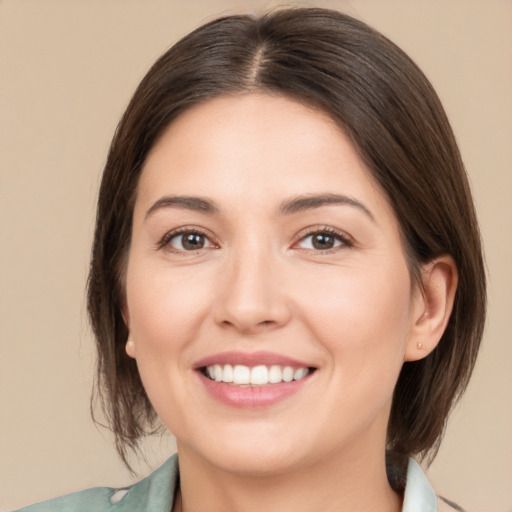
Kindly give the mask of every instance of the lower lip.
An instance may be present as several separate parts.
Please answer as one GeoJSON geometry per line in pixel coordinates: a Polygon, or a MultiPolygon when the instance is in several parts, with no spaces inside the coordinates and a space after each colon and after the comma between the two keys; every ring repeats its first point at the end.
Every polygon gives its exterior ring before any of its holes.
{"type": "Polygon", "coordinates": [[[287,383],[272,384],[263,386],[238,386],[222,382],[218,382],[205,377],[202,373],[198,372],[201,381],[210,395],[221,402],[232,407],[249,408],[265,407],[275,404],[296,393],[303,387],[309,377],[287,383]]]}

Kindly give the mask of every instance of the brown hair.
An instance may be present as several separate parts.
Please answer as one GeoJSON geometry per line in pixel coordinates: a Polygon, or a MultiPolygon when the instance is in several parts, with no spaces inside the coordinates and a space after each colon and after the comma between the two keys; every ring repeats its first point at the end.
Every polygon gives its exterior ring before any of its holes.
{"type": "Polygon", "coordinates": [[[387,195],[399,222],[413,278],[418,281],[420,265],[444,253],[453,256],[460,277],[453,312],[446,330],[437,348],[425,359],[404,364],[396,386],[388,430],[388,448],[398,453],[433,457],[437,451],[450,409],[465,389],[473,368],[483,330],[485,311],[485,275],[478,227],[465,171],[450,125],[438,98],[428,80],[407,55],[386,38],[363,23],[331,9],[302,9],[279,10],[261,17],[229,16],[206,24],[182,39],[156,62],[139,85],[117,129],[109,153],[100,190],[88,291],[88,308],[98,347],[97,390],[122,459],[126,462],[127,446],[135,450],[141,437],[155,425],[155,413],[142,386],[135,362],[124,353],[128,333],[122,315],[125,263],[130,244],[132,216],[138,181],[146,156],[164,130],[183,110],[216,96],[257,91],[288,96],[321,109],[335,119],[352,140],[371,173],[387,195]]]}

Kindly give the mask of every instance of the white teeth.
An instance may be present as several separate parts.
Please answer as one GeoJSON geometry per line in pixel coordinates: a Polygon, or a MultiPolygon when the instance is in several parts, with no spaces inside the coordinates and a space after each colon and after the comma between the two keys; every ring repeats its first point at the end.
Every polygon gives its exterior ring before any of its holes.
{"type": "Polygon", "coordinates": [[[225,365],[223,371],[223,376],[222,381],[226,383],[232,383],[234,380],[234,374],[233,367],[230,365],[225,365]]]}
{"type": "Polygon", "coordinates": [[[306,368],[301,368],[296,370],[295,370],[293,379],[295,380],[299,380],[305,377],[308,373],[308,369],[306,368]]]}
{"type": "Polygon", "coordinates": [[[268,370],[266,366],[257,366],[252,368],[251,372],[250,383],[253,385],[263,385],[268,384],[268,370]]]}
{"type": "Polygon", "coordinates": [[[283,370],[283,381],[286,382],[291,382],[293,379],[294,375],[294,371],[292,367],[286,366],[283,370]]]}
{"type": "Polygon", "coordinates": [[[272,383],[278,383],[282,381],[282,372],[281,367],[277,365],[274,365],[270,367],[269,374],[269,382],[272,383]]]}
{"type": "Polygon", "coordinates": [[[290,382],[294,380],[300,380],[306,377],[309,373],[309,368],[299,368],[295,369],[290,366],[285,366],[273,365],[269,367],[262,365],[251,367],[243,365],[215,365],[206,367],[206,375],[212,380],[218,382],[231,383],[235,385],[247,385],[258,386],[272,384],[277,384],[283,382],[290,382]]]}
{"type": "Polygon", "coordinates": [[[250,384],[250,368],[246,366],[240,365],[235,365],[233,373],[233,383],[238,385],[243,384],[250,384]]]}

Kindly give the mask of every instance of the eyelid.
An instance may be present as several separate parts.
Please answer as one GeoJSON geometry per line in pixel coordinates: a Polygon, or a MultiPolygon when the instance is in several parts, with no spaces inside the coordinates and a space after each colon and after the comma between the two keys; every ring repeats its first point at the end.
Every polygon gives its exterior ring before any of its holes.
{"type": "MultiPolygon", "coordinates": [[[[316,253],[325,253],[334,252],[345,247],[352,247],[355,243],[352,237],[343,231],[328,225],[317,225],[304,228],[297,233],[294,237],[294,241],[291,248],[307,251],[312,251],[316,253]],[[342,244],[333,248],[324,250],[306,249],[295,247],[307,237],[319,233],[326,233],[333,236],[342,242],[342,244]]],[[[213,247],[202,248],[195,251],[186,251],[173,248],[168,248],[169,252],[193,254],[200,251],[213,249],[221,247],[214,237],[207,229],[192,225],[186,225],[171,230],[165,233],[156,244],[158,250],[166,248],[172,239],[182,234],[191,233],[196,233],[205,236],[213,247]]]]}
{"type": "Polygon", "coordinates": [[[219,244],[215,241],[215,237],[208,231],[197,226],[188,225],[186,226],[181,226],[178,228],[173,229],[165,233],[156,244],[157,249],[163,249],[167,247],[170,252],[179,253],[195,254],[200,251],[207,250],[214,248],[219,248],[219,244]],[[169,242],[174,238],[180,235],[188,233],[196,233],[205,236],[209,241],[212,246],[196,250],[197,251],[185,251],[170,247],[169,242]]]}
{"type": "Polygon", "coordinates": [[[326,233],[333,236],[342,242],[341,246],[334,247],[330,249],[322,250],[297,248],[298,250],[311,251],[322,254],[323,253],[331,253],[347,247],[353,247],[355,243],[353,238],[345,232],[331,226],[323,225],[318,225],[314,226],[309,226],[298,232],[294,238],[295,242],[291,245],[293,249],[302,241],[309,236],[320,233],[326,233]]]}

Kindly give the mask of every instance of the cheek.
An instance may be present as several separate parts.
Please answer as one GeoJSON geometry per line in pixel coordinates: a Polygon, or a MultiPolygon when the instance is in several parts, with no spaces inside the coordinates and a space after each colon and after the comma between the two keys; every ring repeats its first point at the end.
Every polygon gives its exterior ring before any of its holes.
{"type": "Polygon", "coordinates": [[[406,343],[409,334],[410,318],[410,285],[408,271],[393,273],[393,278],[382,278],[380,273],[368,268],[342,272],[334,272],[330,278],[323,280],[323,286],[305,287],[303,308],[304,319],[317,342],[323,346],[329,376],[326,396],[331,396],[334,404],[325,420],[336,431],[343,428],[353,432],[363,431],[377,421],[385,427],[394,390],[403,362],[406,343]]]}
{"type": "Polygon", "coordinates": [[[200,285],[205,280],[184,271],[175,273],[158,264],[151,268],[146,265],[137,265],[137,261],[132,261],[127,274],[127,303],[129,315],[130,333],[135,343],[137,366],[145,389],[151,402],[157,413],[171,431],[180,431],[180,425],[185,419],[176,411],[188,411],[190,395],[185,388],[183,378],[192,360],[191,354],[194,343],[199,337],[208,309],[209,291],[200,285]]]}
{"type": "Polygon", "coordinates": [[[176,351],[196,338],[208,309],[209,291],[202,285],[205,281],[198,276],[186,271],[180,272],[171,272],[157,265],[153,268],[145,268],[140,272],[135,261],[127,274],[127,302],[130,322],[130,330],[137,347],[137,355],[155,352],[160,354],[176,351]]]}
{"type": "Polygon", "coordinates": [[[321,279],[316,278],[316,286],[313,282],[306,283],[300,294],[302,298],[301,310],[304,314],[304,320],[330,355],[333,365],[352,375],[371,374],[367,371],[370,367],[375,374],[383,375],[392,367],[399,370],[403,361],[406,343],[409,335],[411,322],[411,298],[409,274],[404,262],[404,266],[369,266],[365,268],[357,268],[335,269],[321,279]]]}

